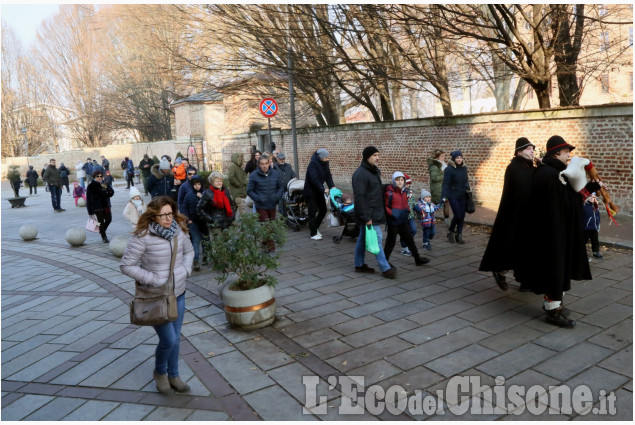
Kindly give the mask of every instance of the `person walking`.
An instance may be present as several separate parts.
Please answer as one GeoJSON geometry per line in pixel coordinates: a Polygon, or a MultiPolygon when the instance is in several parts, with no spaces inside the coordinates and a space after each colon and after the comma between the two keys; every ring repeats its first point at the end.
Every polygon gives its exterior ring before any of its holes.
{"type": "Polygon", "coordinates": [[[466,210],[467,197],[467,193],[470,189],[468,177],[468,171],[464,162],[463,153],[459,150],[451,152],[451,158],[444,172],[444,178],[442,188],[442,202],[448,202],[453,212],[453,217],[448,231],[447,238],[450,243],[456,242],[460,244],[465,244],[462,234],[466,210]]]}
{"type": "MultiPolygon", "coordinates": [[[[277,161],[274,165],[274,169],[278,172],[279,176],[280,176],[283,193],[286,193],[288,190],[288,184],[290,180],[297,177],[295,172],[290,164],[286,162],[286,155],[283,153],[278,153],[277,161]]],[[[280,214],[286,217],[286,213],[283,199],[281,198],[278,205],[280,214]]]]}
{"type": "Polygon", "coordinates": [[[367,146],[362,153],[362,162],[353,174],[352,179],[354,198],[354,215],[356,223],[360,225],[360,233],[356,243],[354,260],[355,272],[362,273],[374,273],[375,269],[364,263],[366,247],[365,237],[367,228],[373,228],[377,235],[379,251],[375,256],[384,277],[392,279],[396,278],[396,270],[390,266],[383,251],[381,225],[386,223],[383,190],[380,170],[377,165],[379,160],[379,150],[373,146],[367,146]]]}
{"type": "Polygon", "coordinates": [[[431,241],[436,234],[436,218],[434,214],[437,210],[441,208],[441,205],[437,205],[432,202],[430,192],[425,189],[422,189],[420,198],[414,207],[420,218],[420,222],[422,229],[423,239],[422,237],[423,248],[428,251],[431,251],[431,241]]]}
{"type": "Polygon", "coordinates": [[[180,393],[188,392],[191,388],[180,378],[179,367],[180,335],[185,313],[185,302],[186,280],[192,273],[193,248],[187,233],[186,218],[177,211],[176,203],[171,197],[159,196],[150,202],[146,211],[142,214],[122,256],[120,268],[123,274],[134,279],[142,285],[159,286],[166,284],[169,279],[172,251],[176,242],[177,248],[173,272],[174,292],[176,298],[178,315],[175,321],[153,326],[159,340],[155,353],[155,361],[153,376],[158,391],[164,394],[171,394],[171,388],[180,393]]]}
{"type": "Polygon", "coordinates": [[[231,195],[236,206],[237,215],[239,216],[245,213],[244,206],[245,199],[247,195],[246,191],[247,183],[247,175],[242,167],[243,163],[243,154],[239,153],[234,153],[231,157],[231,162],[228,168],[228,188],[231,195]]]}
{"type": "Polygon", "coordinates": [[[446,153],[439,149],[436,149],[433,153],[432,158],[427,158],[427,163],[430,176],[430,187],[431,199],[434,204],[441,204],[442,186],[443,186],[444,172],[447,166],[445,159],[446,153]]]}
{"type": "Polygon", "coordinates": [[[250,159],[245,166],[245,173],[248,175],[254,171],[258,169],[259,163],[259,159],[262,154],[262,152],[254,149],[252,151],[250,159]]]}
{"type": "Polygon", "coordinates": [[[171,167],[168,159],[164,157],[161,160],[159,164],[154,164],[151,168],[151,175],[148,182],[148,191],[152,198],[160,196],[172,196],[172,190],[174,187],[174,177],[171,171],[171,167]]]}
{"type": "MultiPolygon", "coordinates": [[[[254,201],[254,206],[259,217],[259,222],[274,220],[276,216],[276,209],[279,199],[282,197],[283,191],[277,171],[270,168],[270,159],[262,155],[259,160],[259,168],[250,174],[248,182],[247,193],[250,198],[254,201]]],[[[269,240],[265,242],[270,253],[275,251],[275,244],[273,240],[269,240]]]]}
{"type": "Polygon", "coordinates": [[[99,232],[104,243],[109,243],[106,233],[108,227],[112,220],[111,205],[110,199],[114,194],[114,190],[103,183],[104,175],[100,170],[93,173],[93,179],[88,186],[86,193],[86,204],[88,215],[94,217],[99,224],[99,232]]]}
{"type": "Polygon", "coordinates": [[[55,212],[62,212],[66,210],[61,207],[61,203],[62,183],[59,170],[56,166],[56,159],[51,159],[48,165],[43,173],[43,180],[47,182],[48,187],[51,194],[52,205],[55,212]]]}
{"type": "MultiPolygon", "coordinates": [[[[202,178],[198,175],[194,175],[189,181],[191,188],[187,193],[183,202],[181,213],[188,218],[187,222],[194,251],[194,255],[193,270],[197,271],[200,270],[200,263],[201,243],[203,239],[208,239],[207,233],[208,231],[206,220],[198,214],[197,208],[203,196],[202,183],[202,178]]],[[[207,264],[206,258],[203,258],[203,265],[207,264]]]]}
{"type": "Polygon", "coordinates": [[[208,178],[210,187],[203,192],[197,207],[196,211],[199,217],[205,221],[209,230],[210,238],[213,238],[215,234],[230,226],[235,217],[232,207],[232,199],[229,190],[224,186],[222,173],[218,172],[212,172],[208,178]]]}
{"type": "Polygon", "coordinates": [[[61,162],[60,165],[59,169],[61,181],[63,186],[65,186],[67,190],[67,193],[70,197],[70,187],[69,189],[70,184],[69,179],[70,173],[69,169],[65,166],[63,162],[61,162]]]}
{"type": "MultiPolygon", "coordinates": [[[[412,180],[409,175],[404,173],[405,180],[405,184],[404,189],[408,199],[408,203],[410,210],[408,218],[409,227],[413,240],[417,232],[416,224],[415,219],[415,208],[417,201],[413,194],[411,187],[412,183],[412,180]]],[[[412,256],[411,252],[408,248],[406,241],[400,238],[401,254],[407,256],[412,256]]]]}
{"type": "Polygon", "coordinates": [[[521,228],[527,224],[520,218],[528,207],[528,202],[531,189],[533,176],[536,169],[534,165],[534,151],[535,147],[525,136],[516,140],[514,156],[505,171],[503,188],[500,203],[489,240],[478,270],[492,272],[497,285],[504,291],[508,289],[506,277],[509,270],[515,270],[516,264],[520,257],[519,253],[523,242],[519,238],[521,228]]]}
{"type": "Polygon", "coordinates": [[[306,172],[305,183],[303,193],[308,209],[308,216],[307,220],[310,232],[310,236],[312,240],[321,240],[322,236],[319,231],[319,227],[326,215],[327,207],[324,195],[328,196],[330,188],[335,187],[330,170],[329,163],[329,152],[323,148],[319,148],[312,156],[306,172]],[[323,188],[326,182],[327,188],[323,188]]]}
{"type": "Polygon", "coordinates": [[[133,162],[130,158],[126,157],[125,156],[126,166],[127,164],[126,173],[126,177],[127,185],[126,189],[130,189],[131,186],[134,186],[134,166],[133,162]]]}
{"type": "Polygon", "coordinates": [[[392,184],[387,185],[384,194],[384,201],[387,219],[387,236],[384,248],[385,259],[388,261],[396,243],[398,234],[403,242],[404,241],[415,260],[415,265],[420,266],[426,264],[430,261],[428,258],[421,257],[414,241],[410,226],[409,216],[411,212],[405,187],[405,176],[401,171],[396,171],[392,177],[392,184]]]}
{"type": "Polygon", "coordinates": [[[570,156],[570,152],[576,148],[556,134],[547,140],[546,153],[541,165],[535,170],[528,200],[526,217],[532,218],[523,222],[522,251],[515,272],[516,279],[535,293],[544,295],[543,309],[546,313],[545,319],[548,323],[565,328],[573,328],[576,322],[568,318],[569,312],[563,305],[563,294],[571,289],[571,280],[591,280],[592,277],[587,256],[582,223],[582,204],[594,192],[601,188],[600,182],[588,182],[580,192],[576,191],[568,180],[560,181],[560,173],[566,169],[570,156]]]}
{"type": "Polygon", "coordinates": [[[146,211],[146,207],[141,197],[141,193],[139,191],[135,186],[130,189],[129,196],[130,200],[126,205],[123,211],[123,216],[129,221],[133,228],[137,225],[139,217],[146,211]]]}
{"type": "Polygon", "coordinates": [[[85,189],[86,185],[85,183],[86,177],[86,173],[84,169],[84,164],[80,161],[79,160],[75,167],[76,171],[76,175],[79,183],[81,187],[85,189]]]}
{"type": "Polygon", "coordinates": [[[148,154],[144,154],[143,159],[139,162],[139,167],[143,182],[144,191],[145,191],[144,195],[148,195],[149,191],[148,189],[148,185],[151,174],[151,168],[154,164],[154,161],[150,158],[148,154]]]}
{"type": "Polygon", "coordinates": [[[110,162],[106,158],[104,155],[101,155],[100,158],[102,162],[101,163],[102,168],[103,166],[104,172],[109,170],[110,162]]]}
{"type": "Polygon", "coordinates": [[[93,164],[91,158],[87,158],[86,162],[83,164],[82,169],[84,170],[86,178],[87,184],[89,184],[92,180],[93,168],[93,164]]]}
{"type": "Polygon", "coordinates": [[[17,165],[16,167],[11,169],[8,173],[7,177],[9,181],[14,192],[15,199],[19,197],[19,190],[21,186],[22,182],[22,181],[19,170],[18,171],[17,165]]]}
{"type": "Polygon", "coordinates": [[[37,195],[37,188],[39,175],[38,175],[37,171],[35,171],[33,166],[29,164],[29,169],[26,174],[26,181],[29,186],[30,191],[29,195],[35,194],[36,197],[37,195]]]}
{"type": "Polygon", "coordinates": [[[182,209],[185,197],[192,189],[191,182],[192,177],[197,174],[197,169],[192,166],[188,166],[187,173],[187,177],[186,181],[179,186],[178,187],[177,206],[180,212],[183,213],[183,209],[182,209]]]}
{"type": "Polygon", "coordinates": [[[585,239],[585,246],[589,241],[591,242],[592,254],[594,258],[602,260],[603,256],[600,250],[599,238],[600,222],[599,204],[595,193],[592,193],[590,197],[588,197],[583,206],[583,224],[585,239]]]}
{"type": "Polygon", "coordinates": [[[45,179],[44,181],[44,176],[46,169],[48,166],[49,165],[45,163],[43,166],[43,169],[42,169],[40,174],[45,184],[45,191],[48,192],[49,192],[49,189],[48,184],[45,179]]]}

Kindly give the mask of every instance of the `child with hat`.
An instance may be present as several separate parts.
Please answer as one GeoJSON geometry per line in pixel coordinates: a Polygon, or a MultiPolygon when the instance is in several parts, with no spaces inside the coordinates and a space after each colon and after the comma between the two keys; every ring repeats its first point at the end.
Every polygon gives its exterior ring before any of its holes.
{"type": "Polygon", "coordinates": [[[442,204],[437,205],[432,202],[430,192],[425,189],[422,189],[420,198],[414,208],[415,212],[419,214],[423,237],[423,248],[428,251],[431,251],[431,239],[436,235],[436,221],[434,213],[442,207],[442,204]]]}
{"type": "Polygon", "coordinates": [[[129,201],[126,205],[123,212],[124,217],[129,221],[134,229],[137,225],[138,219],[145,211],[146,207],[139,191],[136,187],[132,186],[129,193],[130,197],[129,201]]]}
{"type": "MultiPolygon", "coordinates": [[[[414,206],[415,206],[417,202],[413,195],[411,188],[412,180],[408,174],[404,173],[405,181],[405,192],[407,196],[410,209],[410,213],[408,218],[408,222],[410,229],[411,236],[413,237],[413,241],[417,231],[416,227],[414,206]]],[[[412,254],[408,248],[406,241],[400,238],[400,244],[402,249],[401,254],[407,256],[412,256],[412,254]]]]}

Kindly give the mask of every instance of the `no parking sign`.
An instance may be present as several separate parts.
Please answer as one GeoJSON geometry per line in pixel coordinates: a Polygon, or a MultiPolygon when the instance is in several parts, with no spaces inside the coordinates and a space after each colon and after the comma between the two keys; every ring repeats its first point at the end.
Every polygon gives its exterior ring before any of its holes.
{"type": "Polygon", "coordinates": [[[261,101],[259,109],[262,115],[268,118],[272,118],[277,114],[278,110],[278,104],[274,99],[270,98],[266,98],[261,101]]]}

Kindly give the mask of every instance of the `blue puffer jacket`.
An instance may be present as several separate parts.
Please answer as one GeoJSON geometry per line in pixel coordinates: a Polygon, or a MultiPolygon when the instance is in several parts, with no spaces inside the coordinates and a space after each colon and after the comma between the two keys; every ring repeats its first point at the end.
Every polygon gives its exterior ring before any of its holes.
{"type": "Polygon", "coordinates": [[[316,151],[312,156],[306,172],[305,183],[303,193],[305,197],[315,198],[324,197],[324,183],[327,183],[329,189],[335,187],[330,170],[329,162],[321,161],[316,151]]]}
{"type": "Polygon", "coordinates": [[[257,209],[262,209],[269,210],[276,209],[279,201],[283,194],[283,188],[277,172],[275,169],[269,169],[266,174],[259,168],[258,168],[249,175],[247,191],[248,196],[253,200],[257,209]]]}
{"type": "Polygon", "coordinates": [[[450,160],[444,172],[444,177],[441,197],[445,199],[458,199],[466,197],[466,191],[470,189],[468,177],[468,172],[464,162],[459,166],[454,161],[450,160]]]}
{"type": "MultiPolygon", "coordinates": [[[[198,192],[191,188],[187,193],[182,203],[181,208],[178,210],[189,219],[196,223],[200,228],[205,222],[201,216],[197,212],[197,207],[201,199],[196,194],[202,191],[198,192]]],[[[207,227],[203,227],[204,230],[207,227]]]]}

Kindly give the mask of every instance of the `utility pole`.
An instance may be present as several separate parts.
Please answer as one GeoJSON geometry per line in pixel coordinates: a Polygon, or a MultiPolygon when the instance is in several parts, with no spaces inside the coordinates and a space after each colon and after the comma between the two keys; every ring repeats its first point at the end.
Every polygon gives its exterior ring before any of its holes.
{"type": "Polygon", "coordinates": [[[294,167],[299,176],[298,153],[297,139],[296,128],[295,105],[295,99],[293,81],[293,67],[292,50],[290,45],[288,48],[288,61],[289,91],[290,103],[291,125],[291,133],[293,145],[294,163],[294,167]]]}

